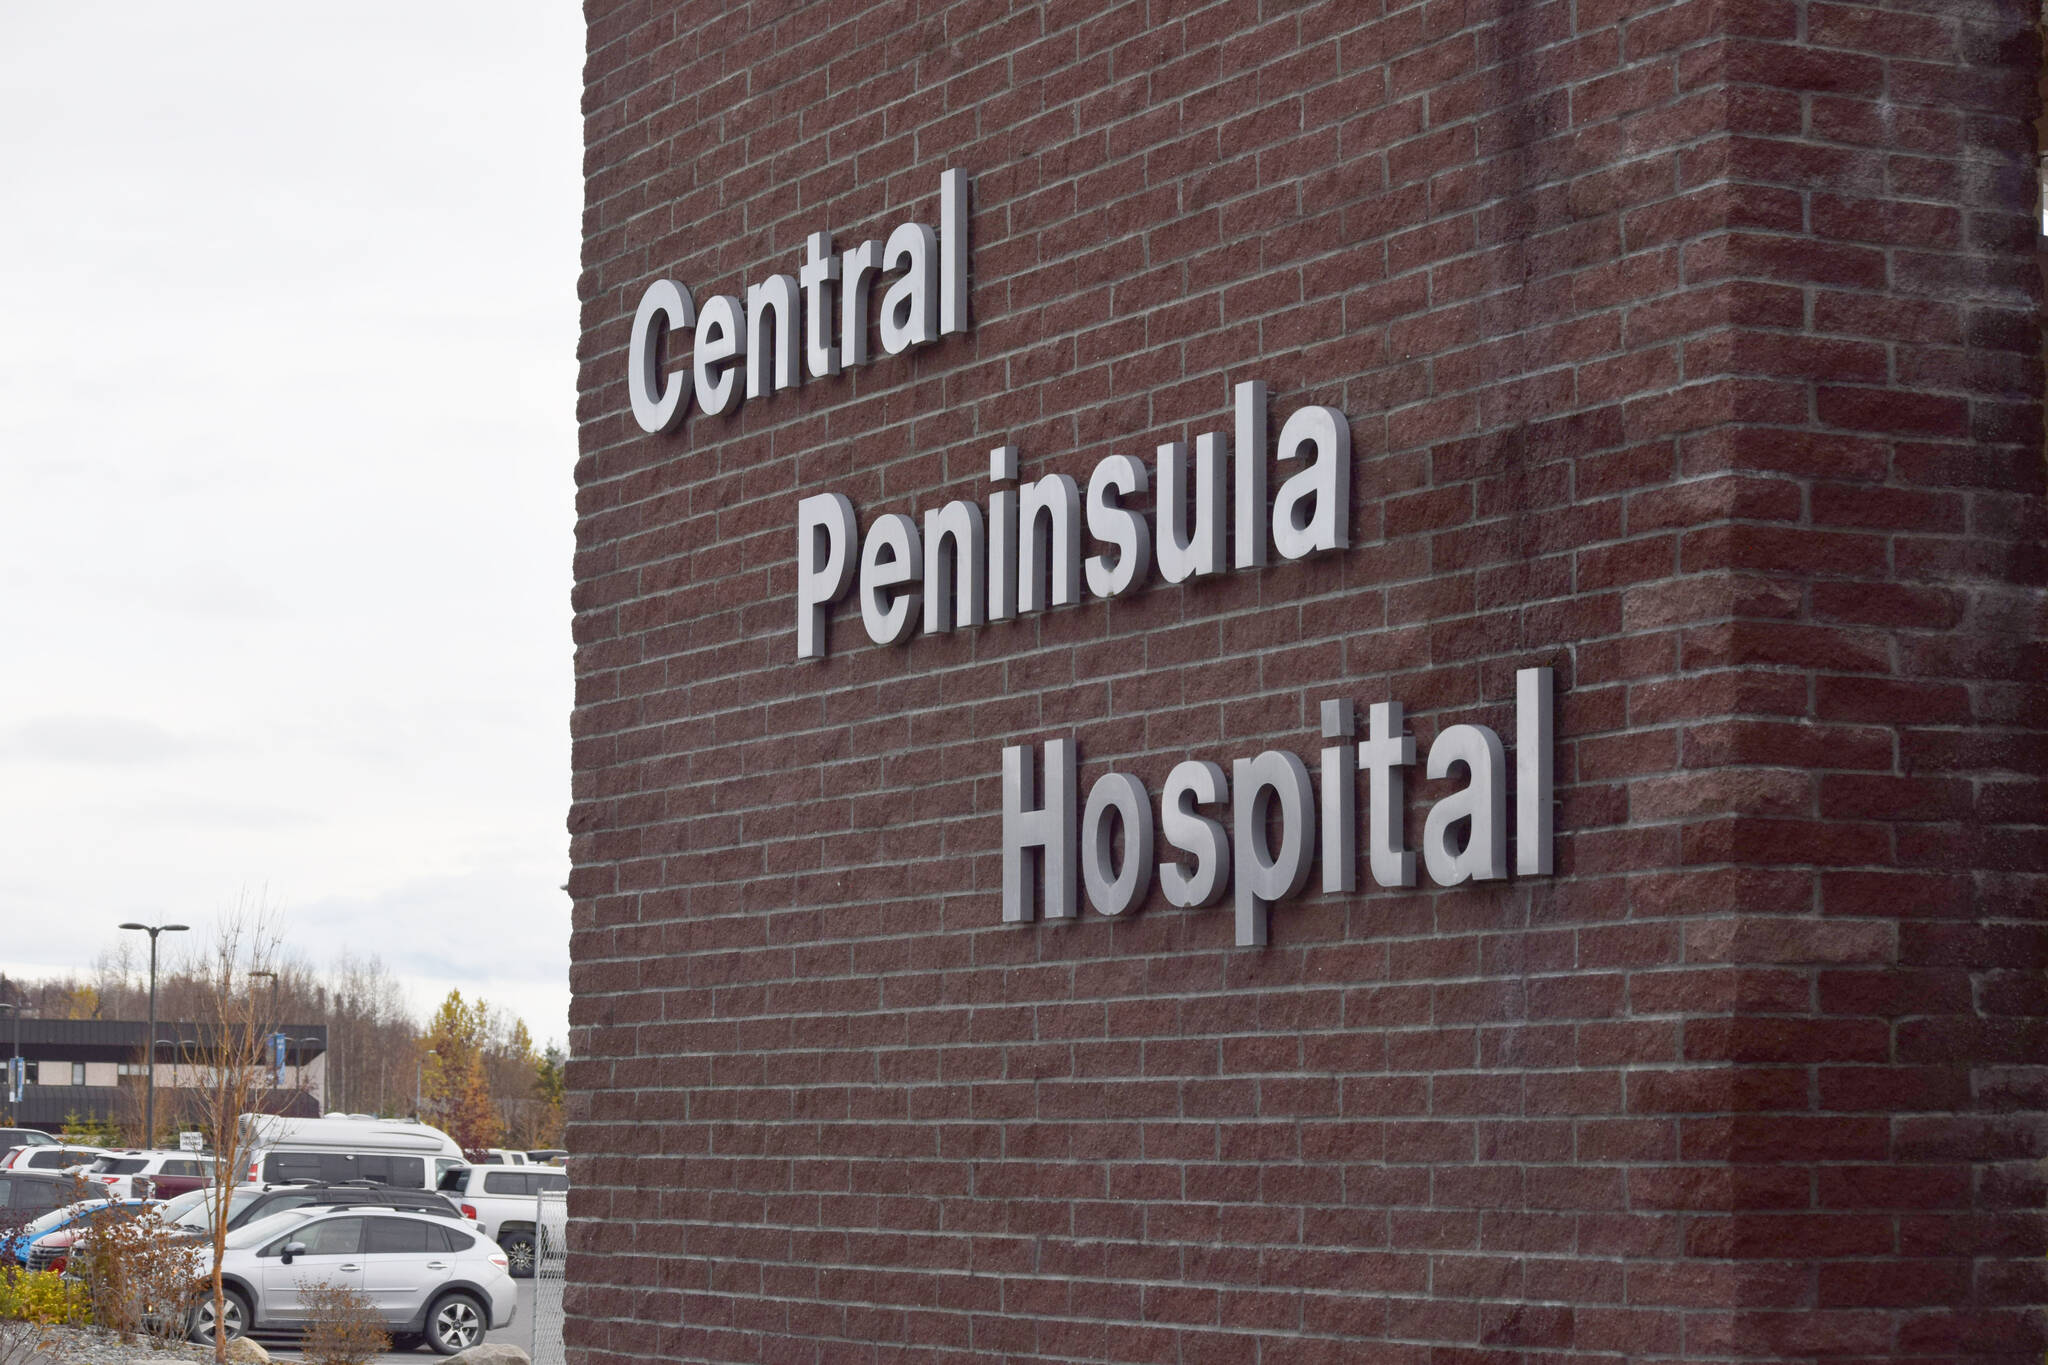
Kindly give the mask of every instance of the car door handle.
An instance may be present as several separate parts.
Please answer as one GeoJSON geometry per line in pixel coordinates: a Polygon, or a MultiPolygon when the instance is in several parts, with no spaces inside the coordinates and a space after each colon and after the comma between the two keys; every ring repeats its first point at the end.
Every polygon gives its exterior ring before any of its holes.
{"type": "Polygon", "coordinates": [[[437,1260],[426,1263],[426,1268],[438,1270],[447,1268],[447,1263],[437,1260]]]}
{"type": "Polygon", "coordinates": [[[353,1272],[361,1269],[361,1265],[344,1263],[336,1267],[340,1270],[346,1272],[353,1272]]]}

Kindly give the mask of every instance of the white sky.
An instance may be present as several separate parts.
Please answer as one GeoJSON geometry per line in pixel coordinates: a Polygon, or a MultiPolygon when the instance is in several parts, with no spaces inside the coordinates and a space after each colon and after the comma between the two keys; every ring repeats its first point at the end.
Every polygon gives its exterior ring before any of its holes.
{"type": "Polygon", "coordinates": [[[343,948],[382,955],[425,1011],[452,985],[520,1012],[539,1039],[566,1036],[568,722],[582,18],[562,0],[305,5],[64,2],[0,8],[0,970],[29,975],[87,967],[129,918],[207,923],[245,898],[279,907],[288,948],[319,965],[343,948]]]}

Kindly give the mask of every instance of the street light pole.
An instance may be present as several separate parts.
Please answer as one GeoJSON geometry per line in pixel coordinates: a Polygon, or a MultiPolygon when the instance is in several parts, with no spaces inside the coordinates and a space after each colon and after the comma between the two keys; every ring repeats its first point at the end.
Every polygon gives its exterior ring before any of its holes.
{"type": "Polygon", "coordinates": [[[148,1026],[148,1036],[150,1043],[145,1085],[145,1122],[144,1147],[152,1147],[155,1142],[154,1113],[154,1083],[158,950],[158,936],[163,932],[180,932],[188,930],[189,926],[182,924],[166,924],[150,926],[135,922],[125,922],[118,928],[148,933],[150,945],[150,976],[148,1026]]]}
{"type": "Polygon", "coordinates": [[[422,1084],[422,1072],[425,1057],[438,1057],[438,1052],[430,1047],[416,1061],[415,1096],[415,1118],[417,1122],[421,1117],[423,1107],[422,1084]]]}
{"type": "Polygon", "coordinates": [[[343,1102],[344,1094],[341,1085],[343,1068],[337,1068],[336,1063],[339,1059],[336,1054],[341,1050],[341,1039],[345,1036],[348,1002],[345,994],[337,997],[337,1007],[334,1014],[335,1026],[332,1031],[336,1039],[336,1046],[329,1051],[328,1068],[330,1075],[329,1087],[333,1093],[333,1108],[346,1112],[343,1102]]]}
{"type": "Polygon", "coordinates": [[[153,1038],[151,1046],[152,1063],[159,1048],[168,1047],[172,1049],[174,1063],[182,1064],[188,1060],[188,1054],[186,1046],[181,1040],[165,1038],[153,1038]]]}

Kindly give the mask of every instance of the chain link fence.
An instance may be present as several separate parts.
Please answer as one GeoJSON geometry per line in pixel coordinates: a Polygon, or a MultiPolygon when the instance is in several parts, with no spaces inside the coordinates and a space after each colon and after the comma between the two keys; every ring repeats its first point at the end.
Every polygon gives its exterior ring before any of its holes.
{"type": "Polygon", "coordinates": [[[564,1326],[564,1276],[566,1261],[566,1191],[541,1191],[536,1197],[535,1230],[534,1299],[530,1353],[535,1365],[565,1365],[564,1326]]]}

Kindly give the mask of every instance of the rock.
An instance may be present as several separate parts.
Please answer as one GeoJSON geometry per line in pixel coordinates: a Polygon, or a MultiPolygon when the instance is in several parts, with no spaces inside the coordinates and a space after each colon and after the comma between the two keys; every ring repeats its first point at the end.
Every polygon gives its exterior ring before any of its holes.
{"type": "Polygon", "coordinates": [[[247,1337],[241,1337],[227,1344],[226,1359],[239,1365],[263,1365],[271,1360],[269,1353],[258,1343],[247,1337]]]}
{"type": "Polygon", "coordinates": [[[485,1343],[468,1349],[447,1358],[447,1365],[532,1365],[531,1358],[526,1351],[516,1346],[502,1343],[485,1343]]]}

